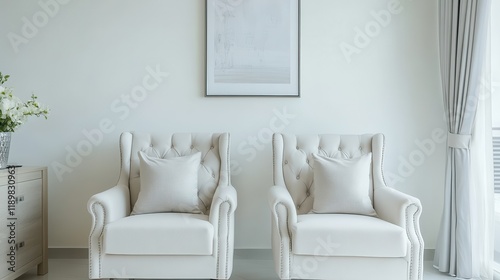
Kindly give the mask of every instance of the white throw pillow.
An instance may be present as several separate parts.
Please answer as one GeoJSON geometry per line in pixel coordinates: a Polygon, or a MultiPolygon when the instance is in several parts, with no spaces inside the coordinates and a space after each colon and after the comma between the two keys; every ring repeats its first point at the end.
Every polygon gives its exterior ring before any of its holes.
{"type": "Polygon", "coordinates": [[[132,214],[138,214],[166,212],[201,213],[198,204],[198,170],[200,165],[201,153],[196,153],[192,155],[165,159],[159,158],[151,157],[140,151],[139,153],[140,165],[140,191],[136,202],[133,209],[132,214]]]}
{"type": "Polygon", "coordinates": [[[359,157],[350,159],[331,158],[313,154],[314,163],[313,167],[315,188],[314,189],[313,213],[339,213],[369,215],[372,216],[376,215],[369,195],[371,162],[372,154],[368,153],[359,157]]]}

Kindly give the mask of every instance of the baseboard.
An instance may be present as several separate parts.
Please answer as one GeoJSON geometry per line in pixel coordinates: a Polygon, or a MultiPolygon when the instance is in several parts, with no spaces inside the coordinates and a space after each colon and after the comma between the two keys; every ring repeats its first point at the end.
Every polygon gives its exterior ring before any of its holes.
{"type": "MultiPolygon", "coordinates": [[[[272,259],[272,250],[270,249],[235,249],[234,256],[237,259],[272,259]]],[[[433,249],[425,249],[424,252],[424,261],[432,261],[434,258],[434,254],[435,250],[433,249]]]]}
{"type": "Polygon", "coordinates": [[[88,257],[88,249],[86,248],[49,248],[48,251],[48,258],[51,259],[87,259],[88,257]]]}
{"type": "MultiPolygon", "coordinates": [[[[48,253],[49,259],[84,259],[88,258],[88,248],[49,248],[48,253]]],[[[234,254],[235,259],[267,259],[272,260],[272,249],[235,249],[234,254]]],[[[424,249],[424,261],[432,261],[434,257],[434,249],[424,249]]]]}
{"type": "Polygon", "coordinates": [[[268,260],[272,260],[273,258],[271,249],[235,249],[234,252],[234,258],[237,259],[253,259],[268,260]]]}

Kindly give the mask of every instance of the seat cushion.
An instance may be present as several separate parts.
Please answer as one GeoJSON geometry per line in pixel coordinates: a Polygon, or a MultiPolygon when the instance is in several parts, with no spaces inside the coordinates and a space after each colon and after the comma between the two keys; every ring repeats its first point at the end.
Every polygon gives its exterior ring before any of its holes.
{"type": "Polygon", "coordinates": [[[361,215],[345,214],[306,214],[298,216],[298,221],[292,233],[292,249],[294,254],[303,255],[326,256],[363,257],[402,257],[406,256],[408,243],[404,229],[400,227],[375,217],[361,215]]]}
{"type": "Polygon", "coordinates": [[[212,255],[213,248],[214,229],[212,225],[208,220],[208,216],[200,214],[178,213],[155,213],[151,214],[135,215],[118,220],[107,225],[103,236],[104,252],[108,254],[141,255],[212,255]]]}

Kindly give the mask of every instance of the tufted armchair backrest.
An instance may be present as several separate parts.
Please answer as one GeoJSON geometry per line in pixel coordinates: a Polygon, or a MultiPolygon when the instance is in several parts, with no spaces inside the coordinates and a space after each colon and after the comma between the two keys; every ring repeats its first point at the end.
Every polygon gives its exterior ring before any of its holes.
{"type": "Polygon", "coordinates": [[[297,135],[276,133],[273,137],[273,142],[274,184],[286,186],[295,204],[298,214],[303,214],[307,213],[312,209],[314,198],[313,161],[312,154],[317,154],[334,158],[354,158],[372,152],[372,168],[370,176],[371,180],[370,191],[370,196],[373,202],[373,188],[385,186],[383,182],[382,166],[384,143],[384,138],[382,134],[346,135],[325,134],[317,135],[297,135]]]}
{"type": "Polygon", "coordinates": [[[201,161],[198,176],[198,186],[199,208],[206,213],[208,213],[215,190],[220,185],[230,185],[229,152],[229,133],[223,133],[214,134],[188,133],[166,134],[153,134],[133,132],[123,132],[120,139],[121,159],[121,167],[120,182],[129,186],[131,208],[135,204],[140,190],[140,170],[138,153],[143,150],[147,155],[162,158],[171,158],[190,155],[201,151],[201,161]]]}

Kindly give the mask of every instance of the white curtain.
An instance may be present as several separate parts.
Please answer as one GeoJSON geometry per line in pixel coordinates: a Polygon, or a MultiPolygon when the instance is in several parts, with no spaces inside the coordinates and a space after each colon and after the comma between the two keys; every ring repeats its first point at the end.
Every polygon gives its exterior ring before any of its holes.
{"type": "Polygon", "coordinates": [[[492,138],[491,96],[492,92],[491,81],[491,58],[489,44],[486,52],[484,68],[479,89],[478,103],[471,145],[471,174],[472,179],[470,192],[471,202],[471,223],[472,245],[472,274],[474,278],[487,279],[493,279],[494,234],[494,184],[493,171],[492,138]]]}
{"type": "Polygon", "coordinates": [[[434,265],[440,271],[464,279],[492,279],[492,221],[493,209],[492,199],[493,195],[491,149],[491,134],[487,134],[488,126],[487,122],[489,98],[484,98],[484,92],[490,80],[485,74],[487,54],[490,0],[440,0],[439,13],[440,59],[444,106],[447,120],[448,132],[448,142],[445,187],[445,198],[441,225],[435,252],[434,265]]]}

